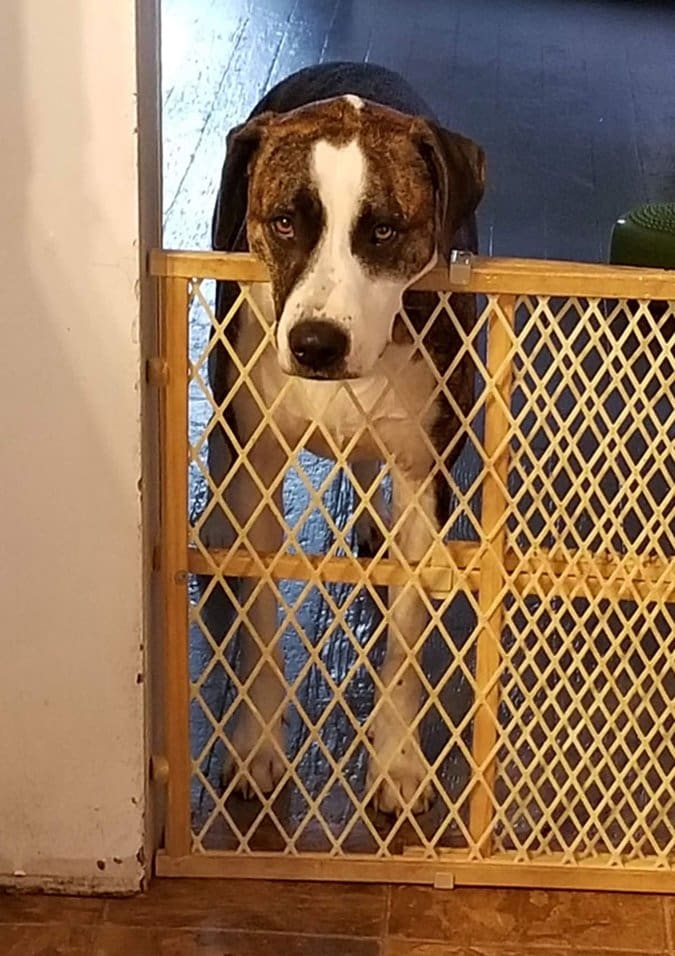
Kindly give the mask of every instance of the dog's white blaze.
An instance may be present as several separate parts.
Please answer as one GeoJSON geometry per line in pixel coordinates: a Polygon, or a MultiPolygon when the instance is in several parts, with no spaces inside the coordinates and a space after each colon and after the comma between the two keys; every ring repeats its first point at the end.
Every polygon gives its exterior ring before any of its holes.
{"type": "Polygon", "coordinates": [[[310,268],[289,295],[280,320],[277,335],[279,362],[284,371],[291,371],[291,355],[287,337],[296,323],[308,318],[330,320],[349,333],[351,346],[346,363],[348,374],[359,376],[370,372],[389,341],[394,318],[400,306],[402,293],[410,281],[403,278],[370,275],[351,251],[351,235],[360,211],[367,174],[367,160],[357,140],[338,147],[320,139],[313,148],[311,171],[324,211],[325,227],[310,268]]]}
{"type": "Polygon", "coordinates": [[[346,94],[344,98],[354,109],[359,110],[363,109],[364,103],[363,99],[353,94],[346,94]]]}
{"type": "Polygon", "coordinates": [[[312,170],[324,211],[326,225],[323,240],[320,245],[315,275],[319,287],[328,281],[331,285],[341,280],[354,281],[353,266],[358,264],[350,250],[352,228],[356,221],[361,203],[366,179],[366,159],[358,143],[354,140],[345,146],[336,147],[324,141],[317,142],[313,149],[312,170]]]}

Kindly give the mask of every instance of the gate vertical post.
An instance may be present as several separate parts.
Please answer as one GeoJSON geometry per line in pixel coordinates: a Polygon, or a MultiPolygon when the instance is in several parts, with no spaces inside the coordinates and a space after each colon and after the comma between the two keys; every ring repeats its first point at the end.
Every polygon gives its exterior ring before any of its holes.
{"type": "Polygon", "coordinates": [[[188,856],[191,837],[189,788],[190,784],[189,695],[188,648],[189,623],[188,588],[188,325],[189,300],[188,280],[180,277],[166,277],[162,280],[161,311],[161,344],[165,375],[161,406],[162,447],[161,452],[161,527],[160,559],[163,605],[163,624],[165,677],[164,737],[168,768],[165,849],[168,857],[188,856]]]}
{"type": "Polygon", "coordinates": [[[505,582],[507,487],[509,460],[510,401],[512,370],[512,337],[514,329],[515,295],[500,295],[491,312],[488,325],[486,398],[484,447],[488,465],[482,487],[481,525],[486,547],[479,563],[479,633],[477,642],[476,681],[475,689],[478,706],[474,722],[473,743],[474,772],[478,774],[471,797],[469,829],[474,847],[480,847],[484,855],[490,855],[491,827],[494,814],[493,798],[496,775],[495,747],[498,733],[499,679],[501,663],[501,637],[504,615],[502,594],[505,582]]]}

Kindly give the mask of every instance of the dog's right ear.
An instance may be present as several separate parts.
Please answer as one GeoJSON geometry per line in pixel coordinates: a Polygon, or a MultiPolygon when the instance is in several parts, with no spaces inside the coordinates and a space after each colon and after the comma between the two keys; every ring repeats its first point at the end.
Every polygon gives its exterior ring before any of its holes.
{"type": "Polygon", "coordinates": [[[212,249],[222,251],[241,251],[246,249],[246,233],[245,226],[248,190],[248,175],[252,160],[259,146],[266,127],[275,114],[267,110],[232,129],[227,135],[226,155],[222,170],[221,179],[212,221],[212,249]]]}

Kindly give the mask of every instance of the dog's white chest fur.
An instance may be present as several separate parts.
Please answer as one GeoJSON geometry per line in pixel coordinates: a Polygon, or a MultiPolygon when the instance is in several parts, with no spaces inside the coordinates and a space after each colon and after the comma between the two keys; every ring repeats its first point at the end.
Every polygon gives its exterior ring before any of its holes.
{"type": "MultiPolygon", "coordinates": [[[[389,345],[370,375],[349,381],[320,381],[288,376],[280,369],[274,345],[270,342],[249,367],[249,375],[266,408],[274,408],[273,416],[277,428],[291,445],[300,445],[320,455],[335,458],[335,448],[352,459],[381,459],[388,454],[396,458],[398,465],[406,471],[427,474],[431,456],[427,427],[433,416],[433,402],[430,398],[434,388],[434,376],[426,362],[411,362],[412,347],[389,345]]],[[[242,320],[237,351],[243,362],[249,362],[262,341],[262,330],[258,320],[247,308],[242,310],[242,320]]],[[[252,290],[257,306],[271,324],[273,313],[269,290],[259,285],[252,290]]]]}

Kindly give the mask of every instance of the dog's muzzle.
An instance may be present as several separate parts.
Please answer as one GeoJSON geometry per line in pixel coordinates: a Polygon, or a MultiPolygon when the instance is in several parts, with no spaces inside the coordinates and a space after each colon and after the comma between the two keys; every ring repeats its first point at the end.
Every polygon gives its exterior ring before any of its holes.
{"type": "Polygon", "coordinates": [[[344,361],[349,349],[349,335],[334,323],[328,320],[303,320],[291,329],[288,339],[290,350],[296,363],[296,374],[312,378],[337,378],[344,367],[344,361]]]}

